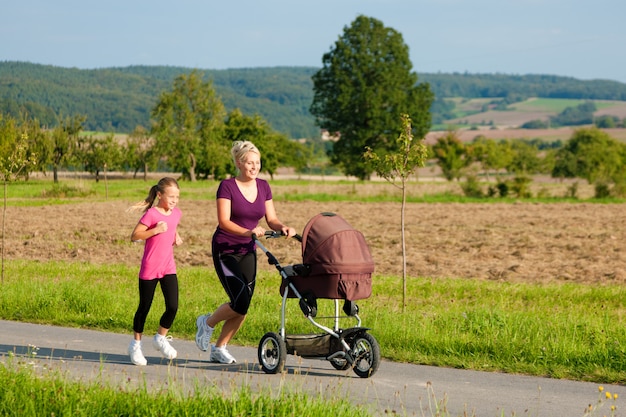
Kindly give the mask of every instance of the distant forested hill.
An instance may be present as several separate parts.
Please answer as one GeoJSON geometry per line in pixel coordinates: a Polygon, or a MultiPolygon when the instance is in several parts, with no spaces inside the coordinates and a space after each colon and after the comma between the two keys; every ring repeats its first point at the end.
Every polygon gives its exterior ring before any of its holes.
{"type": "MultiPolygon", "coordinates": [[[[173,80],[179,75],[190,73],[194,68],[163,66],[134,66],[119,68],[85,69],[67,68],[21,62],[0,61],[0,112],[17,116],[25,111],[47,125],[55,125],[60,117],[79,115],[86,115],[85,130],[128,133],[138,125],[149,127],[150,113],[161,92],[171,89],[173,80]]],[[[273,67],[217,70],[196,69],[212,81],[227,110],[239,107],[245,115],[258,114],[270,123],[274,129],[292,138],[318,137],[319,130],[308,110],[313,97],[311,76],[319,69],[314,67],[273,67]]],[[[442,119],[444,112],[450,112],[450,103],[444,104],[444,99],[453,97],[501,99],[509,103],[532,97],[585,99],[594,100],[626,100],[626,84],[604,80],[585,81],[572,78],[546,75],[458,74],[426,74],[419,74],[419,81],[429,83],[439,103],[432,108],[434,120],[442,119]]]]}

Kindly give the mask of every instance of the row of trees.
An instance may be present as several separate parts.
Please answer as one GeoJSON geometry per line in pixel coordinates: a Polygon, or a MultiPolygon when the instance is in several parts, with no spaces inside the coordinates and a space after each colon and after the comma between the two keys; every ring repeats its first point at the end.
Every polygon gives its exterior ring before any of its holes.
{"type": "Polygon", "coordinates": [[[596,197],[621,196],[626,195],[626,144],[615,139],[602,130],[593,127],[578,129],[566,143],[546,143],[540,140],[509,140],[493,141],[480,136],[468,143],[463,143],[454,130],[439,138],[431,148],[432,154],[446,179],[450,181],[466,180],[462,185],[465,193],[474,196],[481,196],[485,194],[478,184],[478,176],[484,176],[488,181],[490,176],[497,178],[495,187],[490,187],[486,194],[506,196],[510,192],[520,197],[527,197],[530,176],[538,174],[546,174],[556,178],[579,178],[587,181],[595,186],[596,197]]]}
{"type": "Polygon", "coordinates": [[[58,172],[62,169],[79,169],[93,173],[98,181],[101,174],[113,170],[120,170],[146,173],[162,168],[181,173],[186,178],[194,182],[199,177],[221,179],[234,172],[235,168],[229,153],[232,142],[236,140],[252,140],[263,153],[263,171],[273,175],[279,166],[304,167],[311,158],[311,151],[301,144],[273,131],[259,115],[247,116],[237,109],[227,114],[211,83],[203,81],[200,73],[193,73],[177,77],[171,90],[162,93],[156,106],[152,111],[153,123],[150,128],[137,126],[132,133],[121,139],[113,134],[88,135],[83,132],[85,116],[64,117],[53,129],[45,129],[37,119],[22,118],[18,120],[9,116],[0,116],[0,149],[3,160],[21,145],[32,158],[30,163],[22,168],[19,176],[26,177],[32,172],[53,172],[54,181],[58,183],[58,172]]]}

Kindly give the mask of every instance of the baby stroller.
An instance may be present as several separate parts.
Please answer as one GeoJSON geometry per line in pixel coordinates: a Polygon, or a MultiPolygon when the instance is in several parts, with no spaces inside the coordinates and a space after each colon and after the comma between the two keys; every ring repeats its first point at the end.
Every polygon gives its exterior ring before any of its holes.
{"type": "MultiPolygon", "coordinates": [[[[257,245],[267,255],[269,264],[274,265],[282,277],[280,291],[282,296],[281,325],[278,332],[268,332],[261,339],[258,349],[258,358],[263,371],[270,374],[282,373],[287,354],[294,354],[306,358],[322,358],[329,361],[336,370],[346,370],[350,368],[360,377],[369,378],[377,371],[380,360],[380,347],[374,336],[368,333],[369,328],[362,327],[355,300],[368,298],[371,294],[371,275],[374,270],[374,263],[362,233],[354,229],[341,217],[333,213],[320,213],[311,219],[305,227],[302,236],[295,236],[302,244],[302,264],[281,266],[279,262],[257,238],[252,236],[257,245]],[[319,332],[311,334],[288,334],[285,328],[287,301],[297,297],[300,309],[306,318],[319,332]],[[318,317],[317,299],[330,299],[334,301],[334,316],[318,317]],[[355,320],[355,327],[340,328],[340,319],[355,320]],[[319,319],[327,319],[333,322],[332,327],[321,324],[319,319]],[[346,316],[340,315],[339,300],[343,300],[343,311],[346,316]]],[[[265,232],[266,239],[283,236],[278,232],[265,232]]]]}

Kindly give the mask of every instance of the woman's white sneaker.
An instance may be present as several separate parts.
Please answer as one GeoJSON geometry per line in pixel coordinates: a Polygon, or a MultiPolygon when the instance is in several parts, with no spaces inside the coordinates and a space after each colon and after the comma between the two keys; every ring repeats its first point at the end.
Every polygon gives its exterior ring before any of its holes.
{"type": "Polygon", "coordinates": [[[228,351],[225,346],[221,347],[212,346],[210,357],[210,361],[225,364],[237,363],[235,359],[228,351]]]}
{"type": "Polygon", "coordinates": [[[196,321],[197,331],[195,339],[198,348],[203,351],[207,351],[210,345],[210,342],[212,335],[214,329],[208,326],[206,322],[207,318],[212,314],[208,313],[205,315],[201,315],[197,317],[196,321]]]}

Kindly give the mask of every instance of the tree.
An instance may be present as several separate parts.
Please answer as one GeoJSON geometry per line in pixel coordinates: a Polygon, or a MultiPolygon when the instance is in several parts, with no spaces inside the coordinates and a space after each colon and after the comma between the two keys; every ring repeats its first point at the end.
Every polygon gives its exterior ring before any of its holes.
{"type": "Polygon", "coordinates": [[[138,125],[126,139],[126,152],[125,156],[126,162],[133,168],[133,177],[136,177],[137,173],[140,169],[143,173],[143,178],[146,182],[150,164],[156,167],[159,157],[154,151],[154,140],[151,138],[147,129],[142,126],[138,125]]]}
{"type": "Polygon", "coordinates": [[[230,141],[243,140],[249,140],[257,146],[262,156],[262,165],[261,170],[268,173],[272,178],[279,166],[290,166],[299,167],[305,164],[305,157],[306,151],[302,145],[295,141],[291,141],[284,135],[273,131],[267,122],[257,115],[252,117],[243,115],[239,109],[235,109],[228,116],[225,126],[225,135],[230,141]]]}
{"type": "Polygon", "coordinates": [[[340,138],[334,145],[330,156],[331,162],[339,167],[345,174],[367,180],[373,171],[363,158],[366,147],[380,155],[397,152],[399,144],[394,140],[402,131],[396,120],[399,114],[413,114],[412,135],[422,138],[428,133],[430,126],[430,107],[433,100],[433,95],[428,84],[417,84],[418,78],[412,69],[407,45],[403,41],[402,35],[393,29],[385,27],[380,20],[360,15],[347,27],[330,52],[323,54],[323,67],[312,76],[314,95],[310,110],[315,117],[317,125],[333,134],[340,133],[340,138]]]}
{"type": "Polygon", "coordinates": [[[57,127],[53,129],[51,136],[52,153],[51,154],[51,162],[53,166],[53,174],[54,182],[58,183],[58,169],[69,161],[77,150],[80,132],[83,130],[83,125],[86,120],[86,116],[80,115],[76,115],[72,117],[67,117],[60,121],[57,127]]]}
{"type": "Polygon", "coordinates": [[[511,140],[510,143],[512,152],[513,152],[511,163],[507,166],[507,170],[512,173],[523,176],[541,173],[543,162],[539,156],[539,151],[536,145],[522,140],[511,140]]]}
{"type": "Polygon", "coordinates": [[[3,183],[3,208],[2,223],[1,282],[4,282],[5,227],[8,187],[8,183],[20,177],[28,177],[29,169],[37,163],[37,157],[29,148],[29,139],[27,131],[24,126],[19,126],[13,117],[4,117],[0,113],[0,173],[3,183]]]}
{"type": "Polygon", "coordinates": [[[480,135],[466,146],[466,150],[471,161],[479,163],[488,178],[490,171],[497,175],[500,170],[504,170],[510,163],[513,157],[512,151],[508,141],[497,142],[480,135]]]}
{"type": "Polygon", "coordinates": [[[398,150],[396,153],[389,153],[381,157],[374,152],[371,148],[366,148],[365,158],[379,175],[401,190],[402,194],[401,215],[401,232],[402,248],[403,270],[403,310],[406,303],[406,258],[405,225],[406,185],[409,176],[412,175],[417,167],[423,167],[428,155],[428,151],[425,145],[421,142],[414,142],[413,137],[410,115],[403,114],[401,117],[402,130],[397,140],[398,150]],[[400,177],[400,186],[395,183],[396,177],[400,177]]]}
{"type": "Polygon", "coordinates": [[[225,114],[224,105],[214,90],[211,82],[204,82],[198,72],[194,71],[188,75],[180,75],[174,81],[172,90],[162,93],[157,104],[151,113],[155,121],[152,132],[156,140],[156,146],[159,154],[167,158],[167,162],[171,169],[181,172],[192,181],[196,181],[196,172],[201,171],[208,175],[215,174],[217,169],[209,165],[218,154],[224,158],[222,138],[222,132],[225,114]]]}
{"type": "Polygon", "coordinates": [[[84,165],[85,170],[95,175],[96,182],[99,182],[101,172],[103,173],[105,184],[105,198],[108,198],[108,171],[121,167],[122,159],[122,146],[115,138],[114,134],[109,134],[105,137],[101,137],[91,136],[82,140],[81,143],[80,159],[84,165]]]}
{"type": "Polygon", "coordinates": [[[438,138],[436,144],[433,145],[433,153],[437,160],[437,163],[441,169],[444,176],[448,181],[457,180],[461,177],[463,168],[469,164],[470,160],[467,156],[465,146],[459,138],[457,132],[453,131],[449,131],[443,136],[438,138]]]}
{"type": "Polygon", "coordinates": [[[596,197],[598,189],[610,184],[623,185],[626,181],[626,144],[617,141],[605,132],[595,128],[584,128],[576,131],[562,149],[555,154],[555,163],[552,173],[552,177],[571,178],[582,178],[596,185],[596,197]]]}

